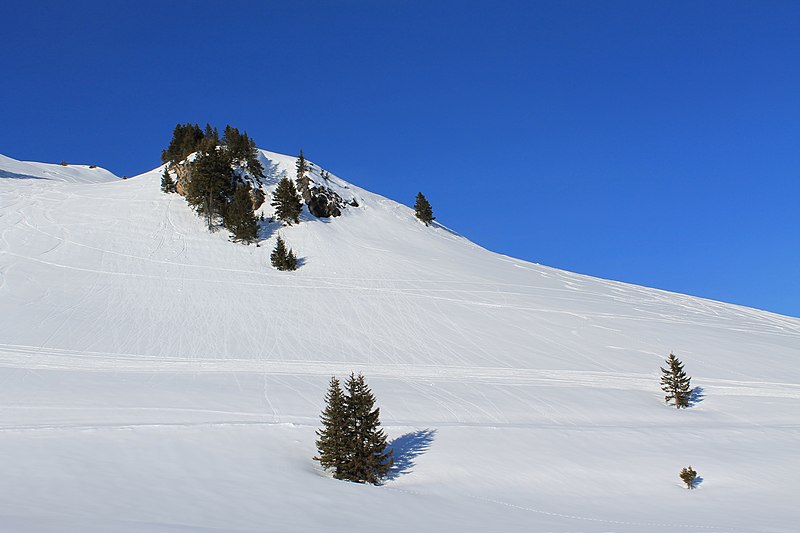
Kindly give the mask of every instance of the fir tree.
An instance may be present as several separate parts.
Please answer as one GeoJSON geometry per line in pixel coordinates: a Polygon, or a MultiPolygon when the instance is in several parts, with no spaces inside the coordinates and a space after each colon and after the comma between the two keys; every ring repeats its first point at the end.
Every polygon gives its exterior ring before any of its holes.
{"type": "Polygon", "coordinates": [[[285,176],[279,183],[273,195],[273,201],[271,205],[276,208],[276,217],[288,225],[295,223],[299,223],[299,219],[302,209],[302,204],[301,199],[293,182],[287,178],[285,176]]]}
{"type": "Polygon", "coordinates": [[[247,132],[240,133],[238,129],[227,125],[224,131],[222,141],[226,148],[232,163],[244,168],[254,177],[264,177],[264,168],[258,158],[258,152],[255,142],[249,138],[247,132]]]}
{"type": "Polygon", "coordinates": [[[431,205],[420,191],[416,197],[415,210],[416,217],[427,225],[429,225],[435,218],[433,215],[431,205]]]}
{"type": "Polygon", "coordinates": [[[171,178],[170,174],[167,168],[165,167],[161,182],[161,190],[166,193],[176,192],[176,185],[175,181],[171,178]]]}
{"type": "Polygon", "coordinates": [[[321,415],[321,422],[324,427],[316,432],[319,438],[316,442],[318,454],[314,459],[320,462],[323,468],[332,470],[334,478],[340,479],[344,471],[345,464],[349,453],[346,436],[347,428],[347,419],[344,394],[337,378],[334,375],[331,379],[328,391],[325,398],[326,406],[321,415]]]}
{"type": "Polygon", "coordinates": [[[297,260],[293,250],[287,248],[285,242],[282,237],[278,236],[276,245],[272,252],[270,257],[272,266],[281,271],[292,271],[297,269],[297,260]]]}
{"type": "Polygon", "coordinates": [[[347,417],[347,428],[346,433],[349,450],[339,477],[354,482],[377,484],[385,477],[393,463],[393,450],[387,450],[386,435],[380,427],[379,408],[375,408],[375,397],[365,382],[363,375],[354,375],[352,372],[346,384],[345,410],[347,417]]]}
{"type": "Polygon", "coordinates": [[[305,173],[309,171],[309,167],[301,148],[300,154],[296,161],[296,181],[299,182],[305,177],[305,173]]]}
{"type": "Polygon", "coordinates": [[[172,138],[167,149],[163,150],[161,158],[163,163],[178,163],[182,161],[189,155],[199,150],[203,141],[205,136],[199,125],[188,123],[184,125],[178,124],[174,129],[172,138]]]}
{"type": "Polygon", "coordinates": [[[689,466],[682,469],[679,476],[686,485],[688,489],[694,489],[696,485],[697,472],[690,466],[689,466]]]}
{"type": "Polygon", "coordinates": [[[188,183],[186,198],[189,204],[200,214],[205,216],[208,228],[212,230],[215,219],[224,215],[226,208],[232,197],[234,190],[234,175],[227,158],[222,152],[214,146],[207,151],[201,152],[189,166],[191,171],[191,178],[188,183]]]}
{"type": "Polygon", "coordinates": [[[258,240],[258,220],[255,215],[253,209],[253,204],[250,191],[250,187],[247,183],[242,183],[237,186],[230,203],[225,210],[224,219],[225,226],[233,235],[233,240],[249,244],[258,240]]]}
{"type": "Polygon", "coordinates": [[[677,409],[688,407],[693,389],[690,389],[690,382],[691,378],[687,376],[683,368],[683,363],[671,352],[666,361],[669,369],[661,368],[662,374],[661,380],[662,390],[666,393],[665,402],[669,404],[671,400],[677,409]]]}

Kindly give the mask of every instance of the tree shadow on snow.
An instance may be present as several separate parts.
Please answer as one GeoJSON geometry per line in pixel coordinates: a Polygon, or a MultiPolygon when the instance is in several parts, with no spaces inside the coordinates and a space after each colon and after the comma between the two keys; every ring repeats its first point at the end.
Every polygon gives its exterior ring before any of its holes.
{"type": "Polygon", "coordinates": [[[47,178],[40,177],[14,173],[9,171],[3,170],[0,169],[0,178],[21,179],[30,179],[43,180],[47,180],[47,178]]]}
{"type": "Polygon", "coordinates": [[[278,222],[274,222],[269,219],[258,221],[258,239],[257,243],[260,245],[263,241],[270,239],[273,235],[283,227],[282,223],[278,222]]]}
{"type": "Polygon", "coordinates": [[[280,180],[286,175],[285,171],[278,172],[279,167],[277,163],[272,161],[262,154],[259,159],[264,170],[264,178],[260,181],[265,185],[277,185],[280,180]]]}
{"type": "Polygon", "coordinates": [[[404,474],[410,473],[415,465],[415,459],[427,451],[430,447],[434,439],[436,433],[436,429],[426,429],[420,431],[412,432],[399,436],[390,442],[388,447],[393,450],[393,464],[387,476],[387,480],[393,480],[404,474]]]}
{"type": "Polygon", "coordinates": [[[692,407],[701,402],[705,399],[704,389],[701,387],[695,387],[692,391],[689,397],[689,401],[688,406],[692,407]]]}

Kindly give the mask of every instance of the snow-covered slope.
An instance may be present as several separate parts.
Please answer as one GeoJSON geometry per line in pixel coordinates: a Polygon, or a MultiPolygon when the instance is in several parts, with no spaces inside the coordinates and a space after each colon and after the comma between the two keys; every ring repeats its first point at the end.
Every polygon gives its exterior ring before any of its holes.
{"type": "MultiPolygon", "coordinates": [[[[159,192],[161,168],[127,180],[0,179],[0,456],[5,467],[0,482],[0,529],[19,531],[743,531],[795,531],[798,523],[800,408],[800,320],[746,308],[574,274],[488,252],[441,226],[418,224],[411,209],[331,176],[335,190],[360,204],[327,221],[305,214],[301,224],[286,228],[264,223],[261,247],[231,244],[224,230],[210,235],[181,197],[159,192]],[[330,480],[313,461],[315,430],[329,376],[363,371],[376,395],[397,459],[396,475],[380,488],[330,480]],[[663,405],[658,369],[671,350],[682,359],[701,392],[694,407],[681,412],[663,405]],[[279,233],[298,254],[302,267],[294,273],[269,268],[269,254],[279,233]],[[677,473],[690,463],[704,480],[695,492],[682,489],[677,473]]],[[[270,189],[283,173],[294,178],[294,158],[263,151],[270,189]]],[[[42,172],[74,168],[25,162],[40,173],[2,158],[0,175],[46,177],[42,172]]]]}
{"type": "Polygon", "coordinates": [[[98,183],[118,180],[119,178],[107,170],[99,167],[86,165],[66,165],[19,161],[0,154],[0,178],[43,179],[74,183],[98,183]]]}

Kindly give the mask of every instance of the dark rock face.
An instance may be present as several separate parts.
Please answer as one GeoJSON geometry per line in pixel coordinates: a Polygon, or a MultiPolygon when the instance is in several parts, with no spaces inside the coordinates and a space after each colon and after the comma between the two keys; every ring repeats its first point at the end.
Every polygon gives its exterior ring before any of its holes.
{"type": "Polygon", "coordinates": [[[339,205],[344,203],[340,196],[329,189],[323,192],[319,187],[315,187],[312,191],[311,199],[307,203],[310,212],[316,216],[322,218],[341,216],[341,211],[339,205]]]}
{"type": "Polygon", "coordinates": [[[298,189],[310,211],[315,217],[322,218],[336,217],[341,215],[341,210],[347,207],[348,203],[337,193],[328,187],[318,185],[312,182],[307,176],[297,181],[298,189]]]}

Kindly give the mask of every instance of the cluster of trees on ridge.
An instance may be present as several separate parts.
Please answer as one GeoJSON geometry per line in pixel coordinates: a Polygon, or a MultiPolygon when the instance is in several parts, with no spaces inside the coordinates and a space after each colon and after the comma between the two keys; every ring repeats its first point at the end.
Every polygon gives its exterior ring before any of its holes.
{"type": "Polygon", "coordinates": [[[166,164],[162,178],[161,188],[165,192],[175,192],[177,184],[170,172],[191,154],[195,154],[194,160],[186,163],[192,177],[185,186],[185,197],[194,210],[205,218],[209,230],[213,230],[218,219],[232,234],[233,240],[246,243],[256,242],[258,237],[258,220],[254,212],[252,187],[248,181],[237,177],[247,175],[257,182],[264,177],[264,170],[259,160],[255,143],[246,133],[240,133],[237,128],[227,125],[221,138],[216,129],[207,124],[204,132],[196,123],[175,126],[170,146],[162,152],[162,161],[166,164]]]}
{"type": "MultiPolygon", "coordinates": [[[[161,182],[162,191],[166,193],[177,192],[178,184],[172,173],[177,174],[179,165],[183,165],[192,177],[185,183],[185,198],[195,212],[204,217],[209,230],[213,232],[218,222],[231,232],[233,241],[248,244],[258,242],[259,218],[255,213],[263,201],[263,193],[244,178],[248,177],[257,185],[264,176],[264,169],[259,159],[255,141],[237,128],[227,125],[220,138],[218,130],[207,123],[204,130],[197,124],[176,124],[168,147],[162,151],[161,159],[165,166],[161,182]],[[194,159],[186,161],[193,153],[194,159]]],[[[296,162],[296,177],[294,181],[284,175],[273,194],[271,205],[275,208],[276,218],[286,225],[299,224],[303,203],[295,182],[302,183],[309,171],[309,165],[301,149],[296,162]]],[[[271,265],[280,270],[296,270],[297,257],[280,236],[271,255],[271,265]]],[[[415,216],[427,226],[435,219],[430,204],[421,192],[416,197],[415,216]]],[[[328,180],[328,173],[322,170],[323,179],[328,180]]]]}
{"type": "MultiPolygon", "coordinates": [[[[231,232],[233,241],[248,244],[258,242],[259,220],[255,213],[263,201],[263,194],[255,190],[248,178],[259,184],[264,177],[264,169],[259,159],[255,142],[248,134],[228,125],[220,138],[217,128],[207,124],[204,131],[196,124],[177,124],[169,145],[162,153],[161,158],[165,166],[161,184],[162,192],[176,192],[177,182],[172,176],[178,165],[185,165],[192,178],[186,182],[184,193],[187,201],[198,214],[204,217],[209,230],[213,231],[218,221],[231,232]],[[186,160],[192,154],[196,156],[190,161],[186,160]]],[[[278,218],[286,224],[298,223],[303,203],[291,180],[284,178],[274,196],[272,206],[278,206],[278,218]]],[[[284,241],[280,238],[271,255],[271,264],[280,270],[295,270],[297,266],[296,256],[291,249],[287,249],[284,241]]],[[[303,157],[304,169],[308,169],[303,157]]]]}

